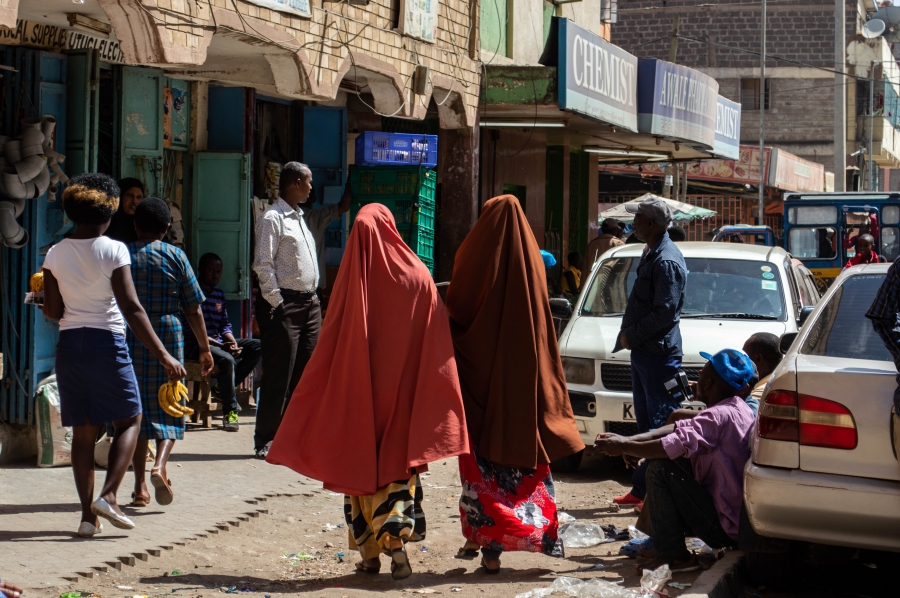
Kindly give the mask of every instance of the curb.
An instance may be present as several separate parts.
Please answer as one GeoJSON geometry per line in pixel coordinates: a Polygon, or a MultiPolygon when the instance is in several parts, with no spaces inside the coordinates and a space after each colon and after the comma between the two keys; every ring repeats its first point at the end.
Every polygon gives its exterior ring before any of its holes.
{"type": "Polygon", "coordinates": [[[259,503],[266,502],[269,498],[282,497],[295,497],[301,495],[297,493],[270,493],[265,495],[243,500],[249,504],[260,508],[235,516],[230,520],[216,524],[210,529],[171,543],[120,556],[114,561],[108,561],[85,570],[74,572],[70,574],[60,576],[63,582],[74,583],[81,581],[97,579],[101,573],[107,573],[109,569],[122,570],[123,566],[135,566],[137,560],[147,562],[150,557],[159,557],[163,551],[170,551],[180,547],[184,547],[187,543],[229,530],[233,527],[239,527],[242,522],[248,522],[252,519],[260,516],[269,514],[269,509],[259,507],[259,503]]]}
{"type": "Polygon", "coordinates": [[[740,590],[742,586],[740,576],[740,568],[744,558],[744,553],[740,551],[730,551],[721,559],[714,564],[709,570],[705,571],[696,579],[689,592],[684,593],[678,598],[733,598],[740,595],[740,590]]]}

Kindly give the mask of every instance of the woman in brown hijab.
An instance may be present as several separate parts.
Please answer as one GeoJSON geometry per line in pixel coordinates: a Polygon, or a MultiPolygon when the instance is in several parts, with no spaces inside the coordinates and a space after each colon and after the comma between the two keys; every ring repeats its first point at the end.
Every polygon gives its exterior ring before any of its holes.
{"type": "Polygon", "coordinates": [[[502,551],[523,550],[563,557],[563,548],[559,538],[554,488],[549,463],[584,449],[570,406],[548,298],[545,270],[540,250],[518,200],[509,194],[488,200],[479,219],[456,254],[452,280],[447,292],[447,303],[472,452],[459,458],[462,487],[460,505],[463,533],[467,541],[457,556],[475,558],[480,547],[483,566],[488,573],[498,573],[502,551]]]}

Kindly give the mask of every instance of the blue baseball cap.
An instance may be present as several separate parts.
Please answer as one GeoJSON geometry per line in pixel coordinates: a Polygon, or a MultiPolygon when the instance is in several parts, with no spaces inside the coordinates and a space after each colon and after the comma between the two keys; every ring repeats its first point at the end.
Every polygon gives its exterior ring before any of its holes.
{"type": "Polygon", "coordinates": [[[554,266],[558,263],[552,253],[544,250],[540,250],[541,255],[546,269],[554,266]]]}
{"type": "Polygon", "coordinates": [[[754,375],[755,370],[753,362],[747,354],[740,350],[736,349],[725,349],[713,355],[705,352],[700,352],[701,357],[705,358],[711,362],[716,372],[731,386],[736,389],[740,389],[747,385],[754,375]]]}

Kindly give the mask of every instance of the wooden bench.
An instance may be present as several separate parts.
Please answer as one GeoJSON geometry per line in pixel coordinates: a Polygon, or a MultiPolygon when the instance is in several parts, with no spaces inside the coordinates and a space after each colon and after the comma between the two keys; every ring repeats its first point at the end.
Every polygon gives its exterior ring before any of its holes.
{"type": "Polygon", "coordinates": [[[187,422],[206,428],[210,428],[211,413],[214,409],[212,405],[211,380],[218,372],[216,367],[206,376],[201,375],[201,365],[199,361],[191,360],[185,360],[186,380],[186,385],[188,392],[188,398],[187,406],[195,411],[187,422]]]}

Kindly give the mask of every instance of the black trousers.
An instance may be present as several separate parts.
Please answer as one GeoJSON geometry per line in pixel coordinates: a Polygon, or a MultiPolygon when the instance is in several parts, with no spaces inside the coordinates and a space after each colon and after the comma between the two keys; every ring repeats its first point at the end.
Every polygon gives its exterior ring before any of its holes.
{"type": "Polygon", "coordinates": [[[684,543],[685,535],[696,536],[715,549],[736,544],[722,528],[711,494],[694,478],[691,462],[687,459],[654,459],[649,461],[646,478],[653,545],[660,557],[684,560],[691,556],[684,543]]]}
{"type": "MultiPolygon", "coordinates": [[[[210,348],[214,363],[218,370],[216,377],[218,384],[219,396],[221,400],[223,415],[231,411],[237,411],[238,407],[235,391],[236,386],[245,380],[260,361],[261,347],[260,339],[236,339],[237,345],[242,351],[237,358],[221,348],[212,346],[210,348]]],[[[190,359],[197,359],[199,355],[199,348],[195,348],[185,358],[190,359]]]]}
{"type": "Polygon", "coordinates": [[[287,406],[317,343],[322,321],[319,301],[315,294],[304,296],[283,294],[284,304],[273,310],[265,300],[259,297],[256,303],[256,317],[261,331],[263,377],[256,417],[254,443],[257,450],[262,448],[274,439],[287,406]]]}

